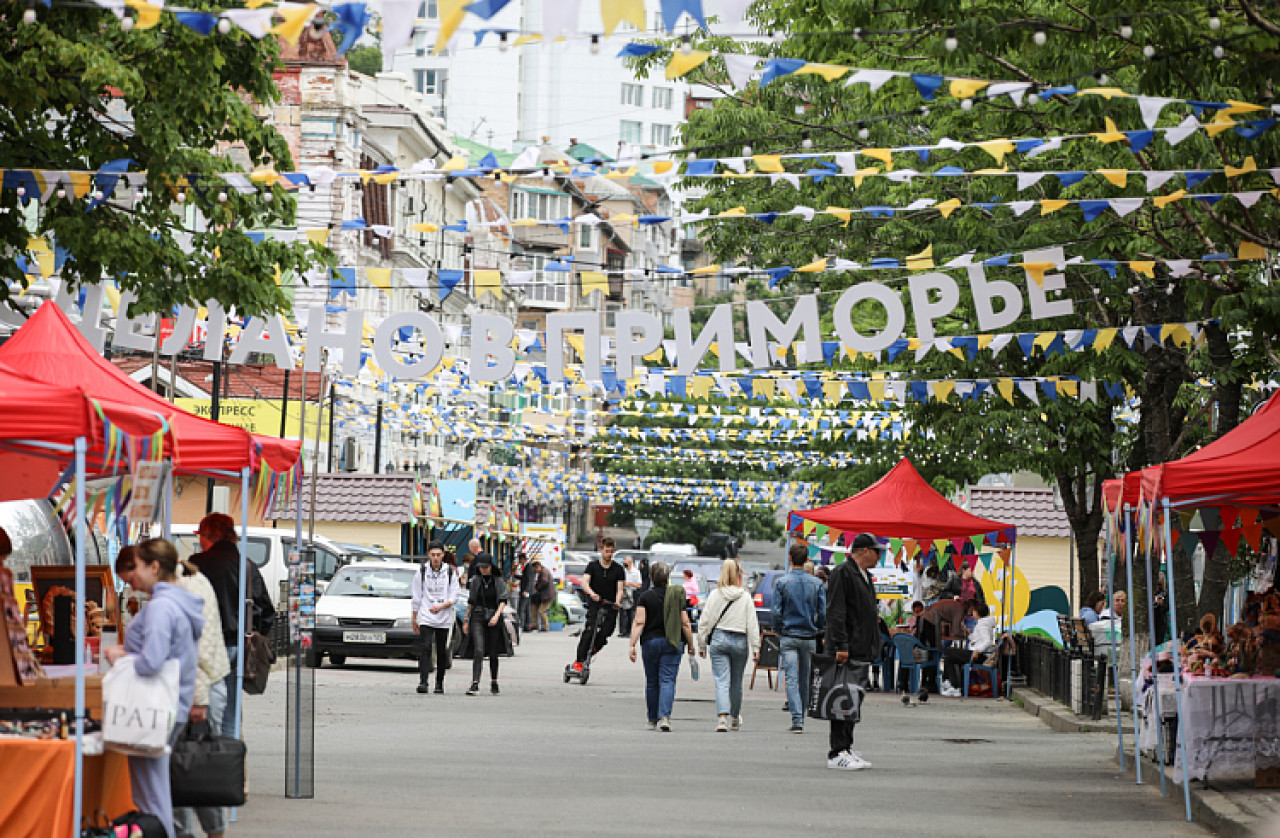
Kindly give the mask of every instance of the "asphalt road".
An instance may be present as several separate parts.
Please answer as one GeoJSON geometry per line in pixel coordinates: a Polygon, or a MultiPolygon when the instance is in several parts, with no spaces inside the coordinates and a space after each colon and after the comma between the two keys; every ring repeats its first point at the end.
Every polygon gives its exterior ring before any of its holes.
{"type": "Polygon", "coordinates": [[[316,672],[315,799],[284,798],[285,673],[274,672],[266,695],[247,698],[246,713],[251,799],[227,834],[241,838],[291,835],[342,838],[441,834],[461,835],[752,836],[860,834],[1038,838],[1053,836],[1202,836],[1210,833],[1182,821],[1181,798],[1163,800],[1157,790],[1122,779],[1111,758],[1115,740],[1103,735],[1057,735],[1017,708],[987,699],[935,700],[907,709],[894,696],[872,695],[854,745],[874,766],[862,773],[826,769],[826,724],[811,720],[804,735],[790,734],[780,695],[768,690],[762,673],[744,701],[745,727],[738,733],[715,734],[714,688],[705,660],[698,683],[682,665],[671,734],[645,729],[642,669],[626,660],[626,640],[615,639],[600,657],[587,686],[563,684],[561,674],[576,641],[566,632],[528,636],[515,658],[503,660],[502,696],[465,697],[470,661],[461,661],[446,681],[446,696],[418,695],[412,663],[355,663],[316,672]]]}

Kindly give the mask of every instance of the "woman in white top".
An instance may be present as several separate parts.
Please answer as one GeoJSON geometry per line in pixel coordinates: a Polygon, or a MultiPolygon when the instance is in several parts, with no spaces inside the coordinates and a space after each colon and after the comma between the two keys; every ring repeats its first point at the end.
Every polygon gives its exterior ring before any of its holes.
{"type": "Polygon", "coordinates": [[[718,719],[716,731],[740,730],[744,671],[749,653],[753,660],[759,656],[760,633],[752,597],[741,586],[740,572],[736,560],[728,559],[723,562],[717,588],[709,594],[699,622],[699,636],[704,658],[709,652],[716,686],[716,700],[718,719]]]}
{"type": "Polygon", "coordinates": [[[960,686],[963,681],[963,666],[968,663],[981,664],[984,658],[996,648],[996,634],[998,618],[990,614],[990,609],[985,603],[975,602],[970,609],[970,614],[978,619],[969,636],[967,650],[950,647],[944,650],[945,677],[951,688],[949,692],[944,684],[943,695],[960,696],[960,686]]]}

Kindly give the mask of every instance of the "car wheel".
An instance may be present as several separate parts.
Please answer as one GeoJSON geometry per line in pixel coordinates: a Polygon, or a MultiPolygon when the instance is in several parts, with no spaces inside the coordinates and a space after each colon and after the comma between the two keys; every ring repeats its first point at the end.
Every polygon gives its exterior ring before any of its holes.
{"type": "Polygon", "coordinates": [[[330,653],[329,658],[330,662],[335,666],[341,666],[345,664],[346,660],[346,655],[343,655],[330,653]]]}
{"type": "Polygon", "coordinates": [[[313,647],[305,651],[305,663],[308,668],[316,669],[321,667],[322,663],[323,655],[320,651],[313,647]]]}

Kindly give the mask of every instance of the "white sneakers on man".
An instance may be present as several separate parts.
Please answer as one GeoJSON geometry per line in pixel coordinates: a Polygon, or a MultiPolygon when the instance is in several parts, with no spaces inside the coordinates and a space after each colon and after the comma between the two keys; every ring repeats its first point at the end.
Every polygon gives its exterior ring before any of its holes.
{"type": "Polygon", "coordinates": [[[871,768],[871,763],[862,758],[859,754],[847,750],[828,759],[828,768],[851,771],[863,770],[871,768]]]}

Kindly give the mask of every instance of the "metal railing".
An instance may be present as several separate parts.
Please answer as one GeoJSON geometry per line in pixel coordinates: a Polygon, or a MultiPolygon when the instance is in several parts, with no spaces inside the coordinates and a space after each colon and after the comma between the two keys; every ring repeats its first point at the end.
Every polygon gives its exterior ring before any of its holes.
{"type": "Polygon", "coordinates": [[[1095,720],[1101,719],[1106,705],[1106,662],[1103,658],[1090,655],[1082,651],[1060,647],[1047,639],[1025,635],[1015,635],[1020,668],[1026,678],[1027,686],[1071,708],[1078,702],[1081,708],[1081,714],[1095,720]],[[1073,681],[1072,674],[1074,661],[1080,664],[1079,695],[1073,697],[1073,681]]]}

